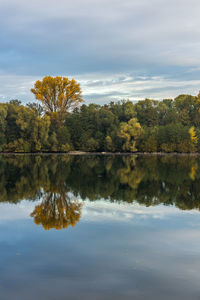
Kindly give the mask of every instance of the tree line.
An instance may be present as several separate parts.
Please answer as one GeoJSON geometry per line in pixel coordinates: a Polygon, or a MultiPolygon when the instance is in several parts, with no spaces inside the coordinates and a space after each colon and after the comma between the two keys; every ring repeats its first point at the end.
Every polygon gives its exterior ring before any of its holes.
{"type": "Polygon", "coordinates": [[[64,77],[53,77],[47,76],[41,81],[37,81],[32,91],[37,99],[38,103],[30,103],[24,106],[19,100],[12,100],[7,103],[0,103],[0,152],[67,152],[75,150],[79,151],[98,152],[200,152],[200,93],[198,96],[186,95],[180,95],[174,99],[165,99],[161,101],[147,99],[139,101],[135,104],[128,100],[113,102],[103,105],[91,104],[87,105],[82,103],[82,99],[80,86],[74,79],[70,80],[64,77]]]}

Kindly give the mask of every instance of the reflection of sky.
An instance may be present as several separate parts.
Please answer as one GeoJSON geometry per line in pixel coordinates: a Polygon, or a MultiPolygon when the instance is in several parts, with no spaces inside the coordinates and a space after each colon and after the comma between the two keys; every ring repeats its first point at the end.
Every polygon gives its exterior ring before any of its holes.
{"type": "MultiPolygon", "coordinates": [[[[199,211],[194,209],[192,210],[187,210],[183,211],[173,206],[165,206],[161,204],[156,206],[152,206],[148,207],[134,203],[130,204],[125,202],[119,203],[115,202],[111,203],[111,202],[103,200],[94,201],[94,202],[87,200],[83,201],[79,200],[83,205],[81,217],[82,222],[86,221],[93,222],[93,221],[98,222],[106,221],[113,222],[118,221],[120,222],[133,221],[133,222],[139,219],[144,219],[151,218],[166,219],[170,217],[184,215],[190,215],[199,216],[199,211]]],[[[35,201],[33,202],[24,200],[17,204],[5,203],[0,203],[0,224],[3,222],[16,220],[21,219],[28,219],[30,216],[30,214],[34,209],[36,205],[40,204],[40,201],[35,201]]]]}
{"type": "Polygon", "coordinates": [[[85,220],[92,221],[121,221],[119,222],[133,221],[133,222],[139,219],[154,218],[167,218],[172,216],[176,216],[185,213],[194,215],[198,215],[200,213],[196,210],[186,211],[184,212],[179,210],[179,209],[172,206],[167,206],[161,205],[148,207],[140,205],[137,203],[130,204],[126,203],[111,203],[108,201],[101,200],[103,201],[94,201],[96,202],[85,201],[82,215],[85,220]]]}
{"type": "Polygon", "coordinates": [[[42,227],[35,225],[29,215],[33,210],[36,203],[23,201],[17,205],[11,204],[0,204],[0,286],[1,296],[3,300],[14,299],[18,300],[29,299],[145,299],[198,299],[200,290],[199,286],[200,274],[200,220],[198,211],[182,211],[172,207],[161,206],[147,208],[136,204],[132,205],[111,203],[102,201],[93,202],[86,201],[82,211],[81,221],[73,228],[58,231],[54,230],[44,231],[42,227]]]}

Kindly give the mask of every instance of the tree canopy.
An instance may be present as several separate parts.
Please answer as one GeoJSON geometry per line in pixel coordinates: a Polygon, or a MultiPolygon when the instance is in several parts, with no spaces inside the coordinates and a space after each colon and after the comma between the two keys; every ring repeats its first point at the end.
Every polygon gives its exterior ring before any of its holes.
{"type": "Polygon", "coordinates": [[[63,114],[67,111],[76,107],[79,103],[83,101],[81,93],[80,84],[73,79],[70,80],[69,78],[60,76],[54,77],[50,76],[46,76],[41,80],[37,80],[34,85],[34,88],[31,89],[31,91],[35,96],[35,98],[41,102],[46,112],[57,113],[63,114]]]}
{"type": "MultiPolygon", "coordinates": [[[[109,104],[101,105],[93,104],[77,106],[82,100],[73,100],[75,96],[64,106],[63,102],[51,100],[47,106],[48,100],[44,100],[43,95],[39,93],[40,88],[38,87],[37,97],[41,97],[41,105],[37,103],[29,103],[25,106],[19,101],[15,99],[7,103],[0,103],[0,151],[5,152],[68,152],[72,150],[94,152],[187,152],[200,152],[200,96],[180,95],[174,99],[165,99],[161,101],[149,99],[141,100],[136,103],[129,101],[110,102],[109,104]],[[51,110],[47,107],[52,106],[51,110]]],[[[49,89],[48,84],[44,88],[41,82],[36,85],[41,86],[41,90],[49,89]]],[[[49,77],[43,78],[43,82],[49,82],[49,77]]],[[[65,99],[61,92],[59,99],[65,99]]],[[[59,76],[58,82],[65,80],[59,76]]],[[[54,83],[54,77],[51,84],[55,87],[54,83]]]]}

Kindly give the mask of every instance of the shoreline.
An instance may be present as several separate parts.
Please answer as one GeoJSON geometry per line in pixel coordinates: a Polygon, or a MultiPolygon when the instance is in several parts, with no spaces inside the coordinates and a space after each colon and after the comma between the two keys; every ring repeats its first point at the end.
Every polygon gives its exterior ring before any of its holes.
{"type": "Polygon", "coordinates": [[[68,152],[0,152],[0,155],[45,155],[43,156],[50,155],[74,155],[81,156],[79,155],[104,156],[130,156],[143,155],[147,156],[150,155],[157,156],[155,155],[161,156],[166,155],[170,156],[174,155],[181,156],[179,155],[194,156],[199,156],[200,154],[200,152],[194,152],[190,153],[186,152],[131,152],[133,153],[127,152],[94,152],[76,151],[72,151],[68,152]]]}

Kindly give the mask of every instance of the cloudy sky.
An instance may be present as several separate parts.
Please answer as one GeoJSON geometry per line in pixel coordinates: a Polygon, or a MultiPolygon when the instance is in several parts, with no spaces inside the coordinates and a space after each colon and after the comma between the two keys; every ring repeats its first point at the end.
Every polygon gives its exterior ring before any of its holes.
{"type": "Polygon", "coordinates": [[[79,0],[34,0],[33,2],[25,0],[0,0],[0,100],[5,101],[17,98],[25,102],[29,102],[33,100],[30,90],[35,80],[39,79],[46,75],[59,75],[73,77],[80,82],[86,103],[92,102],[105,103],[111,100],[128,99],[136,100],[147,97],[159,99],[173,97],[181,93],[197,94],[200,89],[200,1],[196,0],[79,0]]]}

